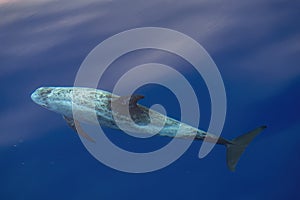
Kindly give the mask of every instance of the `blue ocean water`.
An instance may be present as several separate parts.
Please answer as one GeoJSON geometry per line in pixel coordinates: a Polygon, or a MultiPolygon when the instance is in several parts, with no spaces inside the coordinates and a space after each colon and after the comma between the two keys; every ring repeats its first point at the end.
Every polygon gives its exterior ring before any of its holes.
{"type": "MultiPolygon", "coordinates": [[[[0,83],[1,87],[0,122],[2,129],[0,133],[0,199],[178,199],[299,199],[300,195],[297,184],[300,177],[299,140],[300,81],[299,34],[299,3],[274,0],[243,2],[233,0],[224,2],[219,0],[207,1],[120,1],[98,1],[94,0],[82,1],[0,1],[0,83]],[[125,173],[110,168],[97,161],[85,148],[76,133],[67,126],[62,117],[35,104],[30,98],[30,94],[37,88],[43,86],[72,86],[78,69],[89,52],[102,41],[115,34],[130,29],[139,27],[163,27],[176,30],[190,36],[202,45],[214,60],[223,78],[227,97],[227,113],[222,137],[232,139],[258,126],[265,124],[269,127],[253,141],[241,158],[236,171],[232,173],[227,169],[225,147],[217,145],[209,155],[202,159],[197,158],[202,142],[196,140],[181,158],[167,167],[154,172],[138,174],[125,173]]],[[[114,84],[122,74],[134,66],[145,63],[153,62],[166,64],[176,69],[189,80],[200,102],[201,118],[199,128],[206,130],[209,124],[211,114],[209,93],[203,79],[189,63],[175,55],[162,51],[149,49],[129,53],[121,57],[112,64],[99,84],[99,88],[111,91],[114,84]]],[[[158,103],[164,106],[169,116],[180,119],[180,111],[179,104],[173,93],[166,88],[153,84],[140,87],[137,92],[146,96],[140,103],[149,106],[158,103]]],[[[149,140],[133,139],[116,130],[104,129],[114,143],[133,151],[149,151],[160,147],[169,142],[168,138],[156,137],[149,140]]]]}

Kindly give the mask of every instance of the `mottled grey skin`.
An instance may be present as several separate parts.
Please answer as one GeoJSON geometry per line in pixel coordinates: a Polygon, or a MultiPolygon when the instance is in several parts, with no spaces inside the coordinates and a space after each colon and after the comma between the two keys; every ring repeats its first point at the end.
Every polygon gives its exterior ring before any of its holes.
{"type": "MultiPolygon", "coordinates": [[[[144,134],[150,134],[154,132],[159,132],[158,135],[164,136],[186,138],[204,139],[207,133],[198,129],[165,116],[158,112],[138,104],[132,103],[137,107],[131,106],[130,109],[131,119],[136,123],[132,123],[128,116],[122,114],[123,109],[128,109],[128,104],[122,104],[122,101],[130,97],[121,97],[105,91],[88,88],[60,87],[41,87],[34,92],[31,97],[34,102],[52,111],[59,113],[69,119],[73,119],[73,111],[82,113],[83,114],[78,114],[80,117],[79,121],[90,123],[94,123],[91,116],[95,111],[96,113],[99,124],[110,128],[119,129],[114,120],[111,107],[111,101],[116,105],[113,110],[120,120],[123,126],[128,127],[127,131],[132,131],[144,134]],[[161,131],[161,124],[165,119],[165,126],[161,131]],[[75,95],[73,100],[74,106],[72,111],[72,100],[73,92],[75,95]],[[152,115],[151,124],[148,124],[150,121],[149,115],[152,115]],[[181,131],[177,133],[179,125],[181,131]]],[[[209,135],[212,140],[216,141],[218,139],[213,135],[209,135]]],[[[130,99],[138,98],[138,100],[144,97],[137,95],[130,99]]],[[[219,143],[222,143],[226,140],[219,140],[219,143]]]]}
{"type": "Polygon", "coordinates": [[[134,95],[131,97],[121,97],[102,90],[98,90],[89,88],[61,87],[41,87],[34,92],[31,97],[34,102],[50,110],[63,115],[69,126],[87,139],[93,142],[92,138],[82,130],[80,126],[75,127],[76,121],[95,124],[100,124],[115,129],[119,129],[115,121],[113,116],[118,117],[118,125],[121,125],[122,130],[144,134],[149,134],[158,133],[158,135],[171,137],[184,138],[188,138],[200,140],[206,139],[207,141],[225,145],[227,149],[227,164],[230,170],[234,171],[238,161],[245,149],[249,144],[266,126],[261,126],[251,131],[232,140],[227,140],[223,138],[219,138],[214,135],[205,132],[181,122],[163,115],[162,114],[138,104],[136,102],[144,96],[134,95]],[[76,113],[76,120],[73,119],[73,114],[76,113]],[[165,120],[165,126],[161,129],[162,124],[165,120]],[[127,113],[129,109],[130,114],[127,113]],[[96,121],[94,119],[96,115],[96,121]]]}

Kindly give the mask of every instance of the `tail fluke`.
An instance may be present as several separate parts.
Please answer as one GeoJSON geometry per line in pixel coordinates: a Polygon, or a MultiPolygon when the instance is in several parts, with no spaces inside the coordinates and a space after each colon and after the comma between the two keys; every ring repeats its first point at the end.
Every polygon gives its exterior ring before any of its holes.
{"type": "Polygon", "coordinates": [[[231,141],[232,142],[226,145],[227,149],[227,164],[229,168],[231,171],[235,171],[235,168],[240,158],[240,157],[245,150],[246,148],[249,144],[260,132],[266,128],[266,126],[261,126],[245,134],[238,137],[231,141]]]}

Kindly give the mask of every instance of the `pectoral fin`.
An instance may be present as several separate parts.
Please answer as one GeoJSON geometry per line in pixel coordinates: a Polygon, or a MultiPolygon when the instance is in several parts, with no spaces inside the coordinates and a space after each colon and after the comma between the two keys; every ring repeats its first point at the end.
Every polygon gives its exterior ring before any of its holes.
{"type": "Polygon", "coordinates": [[[65,116],[63,116],[63,117],[69,126],[70,127],[76,132],[88,140],[95,143],[95,141],[86,133],[84,131],[81,127],[79,122],[73,119],[74,118],[69,118],[65,116]],[[76,122],[76,127],[75,125],[76,122]]]}

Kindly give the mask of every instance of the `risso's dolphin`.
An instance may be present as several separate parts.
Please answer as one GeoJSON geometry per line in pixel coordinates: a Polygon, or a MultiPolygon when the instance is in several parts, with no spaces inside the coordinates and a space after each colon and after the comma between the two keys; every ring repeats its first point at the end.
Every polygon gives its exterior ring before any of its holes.
{"type": "Polygon", "coordinates": [[[39,105],[62,115],[70,127],[90,141],[94,140],[82,130],[80,126],[75,126],[76,120],[88,123],[94,123],[95,120],[91,120],[91,112],[95,117],[95,111],[99,124],[110,128],[119,129],[119,127],[115,121],[113,116],[118,116],[118,124],[122,124],[122,130],[126,129],[130,131],[135,131],[144,134],[154,133],[157,129],[158,135],[180,138],[192,138],[196,140],[206,140],[211,142],[215,142],[226,146],[227,150],[227,164],[230,170],[234,171],[240,157],[248,145],[266,126],[261,126],[251,131],[232,140],[228,140],[208,133],[176,120],[168,117],[160,113],[136,103],[144,97],[140,95],[124,96],[120,96],[101,90],[91,88],[69,87],[41,87],[32,93],[31,97],[33,101],[39,105]],[[80,112],[79,118],[75,120],[73,117],[73,112],[80,112]],[[161,129],[161,121],[165,121],[164,128],[161,129]],[[126,114],[126,109],[130,111],[130,115],[126,114]],[[149,116],[151,116],[151,123],[149,124],[150,120],[149,116]],[[181,131],[177,132],[179,126],[181,131]]]}

